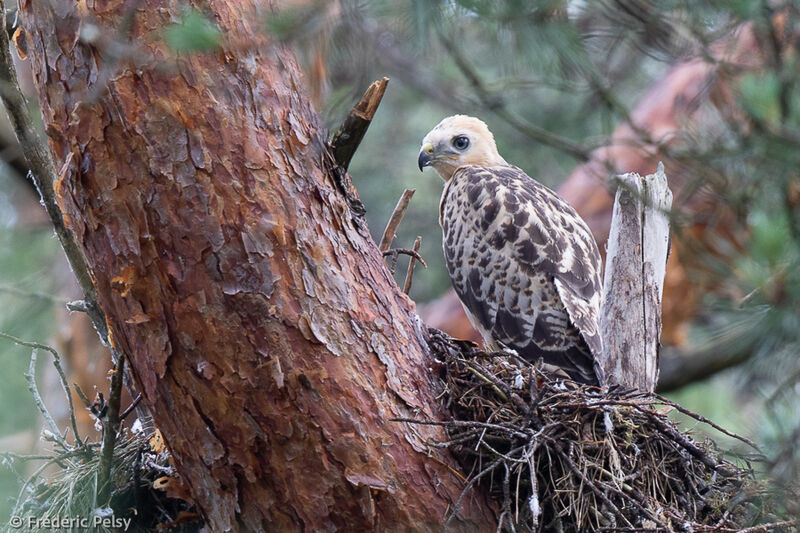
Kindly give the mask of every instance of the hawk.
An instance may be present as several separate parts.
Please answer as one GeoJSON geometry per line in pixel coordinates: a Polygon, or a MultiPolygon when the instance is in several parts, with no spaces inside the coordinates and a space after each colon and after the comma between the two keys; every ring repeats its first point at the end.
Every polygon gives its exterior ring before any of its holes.
{"type": "Polygon", "coordinates": [[[489,350],[511,349],[532,363],[542,358],[545,364],[557,367],[575,381],[595,385],[602,384],[603,377],[598,358],[604,348],[598,327],[601,288],[599,251],[590,230],[574,209],[554,192],[528,176],[523,170],[507,163],[499,154],[492,134],[484,122],[470,116],[456,115],[444,119],[424,137],[418,160],[420,170],[431,165],[445,182],[440,204],[439,220],[443,233],[443,249],[450,278],[472,324],[482,335],[489,350]]]}

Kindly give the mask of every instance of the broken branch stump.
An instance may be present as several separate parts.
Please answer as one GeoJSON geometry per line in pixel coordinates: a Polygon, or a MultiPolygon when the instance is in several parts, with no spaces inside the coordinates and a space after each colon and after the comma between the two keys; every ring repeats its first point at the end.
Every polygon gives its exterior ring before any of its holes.
{"type": "Polygon", "coordinates": [[[669,247],[669,223],[667,215],[672,206],[672,194],[668,186],[663,164],[659,163],[656,173],[643,178],[634,172],[616,177],[617,188],[607,249],[600,326],[604,341],[604,351],[600,361],[608,382],[649,392],[654,392],[658,374],[658,355],[661,327],[661,301],[669,247]]]}

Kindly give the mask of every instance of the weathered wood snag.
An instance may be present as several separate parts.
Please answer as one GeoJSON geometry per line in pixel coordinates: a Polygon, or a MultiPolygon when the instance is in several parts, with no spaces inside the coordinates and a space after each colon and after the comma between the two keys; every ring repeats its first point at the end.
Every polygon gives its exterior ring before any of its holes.
{"type": "MultiPolygon", "coordinates": [[[[205,13],[222,29],[222,48],[212,53],[174,57],[161,40],[166,24],[179,19],[184,5],[176,1],[138,7],[127,2],[53,2],[21,2],[21,12],[51,151],[59,171],[55,189],[65,221],[84,251],[115,347],[125,353],[192,497],[212,530],[436,530],[463,487],[447,453],[426,448],[427,439],[442,440],[441,429],[390,423],[392,417],[440,418],[413,303],[399,290],[365,229],[356,227],[347,201],[334,182],[334,163],[318,119],[307,98],[295,59],[289,50],[270,42],[259,22],[267,15],[259,3],[214,1],[204,4],[205,13]]],[[[491,528],[486,503],[477,495],[462,504],[459,531],[491,528]]]]}
{"type": "Polygon", "coordinates": [[[658,354],[661,330],[661,305],[669,244],[669,228],[668,215],[672,201],[672,194],[668,186],[663,164],[659,163],[657,172],[643,178],[637,174],[631,173],[617,177],[617,189],[606,256],[600,325],[604,341],[604,352],[600,362],[608,379],[618,384],[648,392],[654,392],[658,374],[658,354]]]}

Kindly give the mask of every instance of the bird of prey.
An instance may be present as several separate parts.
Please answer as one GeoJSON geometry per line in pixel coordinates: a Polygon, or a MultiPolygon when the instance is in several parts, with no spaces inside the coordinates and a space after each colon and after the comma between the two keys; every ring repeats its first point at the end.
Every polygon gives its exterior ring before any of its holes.
{"type": "Polygon", "coordinates": [[[472,324],[483,337],[488,350],[511,349],[530,362],[543,361],[562,370],[575,381],[595,385],[603,384],[603,375],[598,360],[603,348],[599,327],[599,314],[601,285],[599,252],[590,230],[574,209],[551,190],[528,176],[524,171],[506,162],[499,154],[492,134],[484,122],[470,116],[456,115],[444,119],[424,137],[418,160],[420,170],[431,165],[445,182],[440,204],[439,220],[443,233],[443,249],[450,278],[472,324]]]}

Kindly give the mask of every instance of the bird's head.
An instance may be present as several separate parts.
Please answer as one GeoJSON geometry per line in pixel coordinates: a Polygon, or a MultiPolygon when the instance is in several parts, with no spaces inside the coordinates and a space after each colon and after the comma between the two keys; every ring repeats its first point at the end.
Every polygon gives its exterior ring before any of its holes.
{"type": "Polygon", "coordinates": [[[464,115],[454,115],[444,119],[424,137],[418,160],[420,170],[427,166],[432,166],[439,174],[443,180],[448,181],[459,167],[466,165],[475,165],[488,167],[508,164],[498,153],[493,136],[484,122],[476,118],[464,115]]]}

